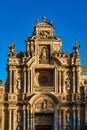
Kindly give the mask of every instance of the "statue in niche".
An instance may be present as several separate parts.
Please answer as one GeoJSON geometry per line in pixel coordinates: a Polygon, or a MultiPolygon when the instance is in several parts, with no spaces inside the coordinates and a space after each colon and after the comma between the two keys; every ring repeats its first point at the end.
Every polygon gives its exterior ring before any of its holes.
{"type": "Polygon", "coordinates": [[[66,84],[66,89],[69,90],[70,90],[70,79],[68,77],[65,82],[66,84]]]}
{"type": "Polygon", "coordinates": [[[17,121],[20,122],[21,122],[21,117],[22,119],[21,114],[21,113],[22,112],[18,111],[17,116],[17,121]]]}
{"type": "Polygon", "coordinates": [[[21,88],[20,82],[20,78],[18,77],[16,80],[16,86],[19,91],[21,88]]]}
{"type": "Polygon", "coordinates": [[[47,102],[44,100],[42,103],[42,110],[46,109],[47,107],[47,102]]]}
{"type": "Polygon", "coordinates": [[[42,58],[44,60],[48,59],[47,58],[47,49],[44,47],[42,51],[41,59],[42,58]]]}
{"type": "Polygon", "coordinates": [[[69,122],[70,122],[70,111],[67,111],[66,114],[66,121],[69,122]]]}

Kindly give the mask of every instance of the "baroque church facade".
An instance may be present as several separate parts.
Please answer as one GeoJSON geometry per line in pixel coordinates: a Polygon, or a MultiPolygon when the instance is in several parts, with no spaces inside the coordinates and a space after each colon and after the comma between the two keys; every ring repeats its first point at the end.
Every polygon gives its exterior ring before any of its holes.
{"type": "Polygon", "coordinates": [[[75,50],[71,53],[62,51],[62,41],[59,37],[54,34],[54,27],[51,21],[47,22],[45,17],[43,17],[41,22],[37,20],[32,35],[25,40],[26,45],[26,49],[24,52],[16,53],[14,42],[9,45],[10,52],[9,50],[7,65],[7,80],[5,86],[2,80],[0,80],[0,130],[81,130],[87,123],[87,67],[81,65],[81,60],[79,50],[80,47],[76,41],[73,49],[75,50]]]}

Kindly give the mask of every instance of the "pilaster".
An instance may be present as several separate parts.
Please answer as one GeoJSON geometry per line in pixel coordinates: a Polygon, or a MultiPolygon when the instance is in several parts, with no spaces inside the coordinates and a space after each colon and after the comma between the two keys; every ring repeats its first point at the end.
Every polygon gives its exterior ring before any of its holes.
{"type": "Polygon", "coordinates": [[[26,118],[27,120],[26,116],[27,116],[26,110],[26,106],[24,106],[23,109],[23,130],[28,130],[25,128],[27,128],[26,124],[27,126],[26,120],[27,122],[26,118]]]}

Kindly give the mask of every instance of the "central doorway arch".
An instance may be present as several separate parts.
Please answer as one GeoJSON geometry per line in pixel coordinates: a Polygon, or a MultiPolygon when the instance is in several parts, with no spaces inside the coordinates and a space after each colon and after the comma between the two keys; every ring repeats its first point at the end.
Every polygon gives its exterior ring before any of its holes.
{"type": "Polygon", "coordinates": [[[54,117],[54,114],[52,113],[35,113],[35,130],[53,130],[53,129],[54,119],[53,121],[54,117]]]}

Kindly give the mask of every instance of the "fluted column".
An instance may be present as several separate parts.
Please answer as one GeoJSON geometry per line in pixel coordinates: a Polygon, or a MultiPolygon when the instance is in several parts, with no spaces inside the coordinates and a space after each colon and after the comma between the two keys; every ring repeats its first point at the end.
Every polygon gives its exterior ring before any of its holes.
{"type": "Polygon", "coordinates": [[[54,117],[54,130],[58,130],[58,110],[55,110],[54,117]]]}
{"type": "Polygon", "coordinates": [[[16,73],[15,75],[16,71],[14,69],[13,74],[13,92],[16,92],[16,88],[17,90],[16,85],[16,73]]]}
{"type": "Polygon", "coordinates": [[[73,93],[77,92],[75,90],[76,85],[75,87],[75,69],[73,67],[73,86],[72,90],[73,88],[73,93]]]}
{"type": "Polygon", "coordinates": [[[85,105],[85,124],[87,127],[87,105],[85,105]]]}
{"type": "Polygon", "coordinates": [[[66,91],[65,86],[65,72],[63,70],[62,74],[63,72],[63,82],[62,80],[63,84],[63,93],[67,92],[66,91]]]}
{"type": "Polygon", "coordinates": [[[34,67],[31,71],[31,93],[33,93],[33,89],[34,81],[34,67]]]}
{"type": "Polygon", "coordinates": [[[80,79],[79,80],[80,76],[80,72],[78,68],[77,70],[77,93],[80,93],[80,88],[79,84],[81,83],[79,83],[80,79]]]}
{"type": "Polygon", "coordinates": [[[59,110],[59,130],[63,129],[61,127],[62,124],[61,119],[61,110],[59,110]]]}
{"type": "Polygon", "coordinates": [[[2,116],[2,130],[5,130],[5,109],[3,107],[2,116]]]}
{"type": "Polygon", "coordinates": [[[30,130],[30,119],[29,121],[30,117],[30,110],[28,105],[27,107],[27,130],[30,130]]]}
{"type": "Polygon", "coordinates": [[[9,73],[9,84],[10,82],[9,88],[9,92],[12,93],[12,70],[10,70],[9,73]]]}
{"type": "Polygon", "coordinates": [[[75,130],[76,126],[76,112],[77,111],[73,110],[73,129],[75,130]]]}
{"type": "Polygon", "coordinates": [[[31,122],[30,130],[34,130],[34,113],[35,112],[31,111],[31,117],[30,115],[31,119],[30,118],[31,122]]]}
{"type": "Polygon", "coordinates": [[[26,93],[26,70],[24,70],[24,93],[26,93]]]}
{"type": "Polygon", "coordinates": [[[64,109],[63,112],[63,123],[62,121],[63,125],[63,130],[65,130],[66,126],[65,128],[66,124],[66,114],[64,109]]]}
{"type": "Polygon", "coordinates": [[[29,81],[31,81],[31,77],[30,70],[28,70],[28,93],[30,93],[31,82],[29,81]]]}
{"type": "Polygon", "coordinates": [[[12,123],[13,125],[12,120],[12,110],[9,110],[9,130],[12,130],[12,123]]]}
{"type": "Polygon", "coordinates": [[[55,69],[55,93],[58,93],[58,72],[56,68],[55,69]]]}
{"type": "Polygon", "coordinates": [[[80,130],[80,108],[78,106],[77,113],[77,130],[80,130]]]}
{"type": "Polygon", "coordinates": [[[15,109],[13,112],[13,130],[16,130],[16,125],[14,124],[17,124],[17,113],[15,109]]]}
{"type": "Polygon", "coordinates": [[[61,71],[59,71],[59,93],[61,93],[61,71]]]}
{"type": "Polygon", "coordinates": [[[26,110],[26,106],[24,106],[23,109],[23,130],[26,130],[26,113],[27,115],[26,110]]]}

